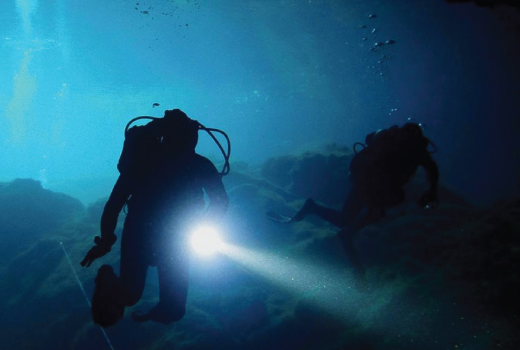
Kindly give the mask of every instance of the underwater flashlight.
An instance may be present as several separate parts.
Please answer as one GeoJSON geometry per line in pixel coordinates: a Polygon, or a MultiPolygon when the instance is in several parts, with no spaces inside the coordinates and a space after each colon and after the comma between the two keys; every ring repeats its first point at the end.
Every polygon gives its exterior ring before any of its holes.
{"type": "Polygon", "coordinates": [[[207,226],[202,226],[195,231],[192,235],[190,241],[191,245],[193,249],[197,254],[205,256],[209,256],[220,250],[222,248],[223,244],[217,231],[213,227],[207,226]]]}

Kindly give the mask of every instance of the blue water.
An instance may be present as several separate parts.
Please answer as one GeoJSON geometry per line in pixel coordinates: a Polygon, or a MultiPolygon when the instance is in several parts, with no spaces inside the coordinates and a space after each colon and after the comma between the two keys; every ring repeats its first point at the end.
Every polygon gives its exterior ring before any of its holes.
{"type": "MultiPolygon", "coordinates": [[[[119,156],[125,122],[137,115],[162,115],[164,110],[178,107],[206,125],[224,128],[233,139],[233,159],[257,164],[273,156],[311,148],[330,141],[350,145],[374,129],[401,123],[410,117],[426,125],[428,136],[438,144],[443,181],[477,201],[489,202],[513,191],[518,192],[517,143],[519,103],[517,97],[519,91],[517,14],[467,5],[449,5],[442,1],[353,1],[348,3],[339,1],[226,1],[224,5],[201,1],[56,1],[18,0],[3,4],[1,15],[1,49],[2,64],[0,93],[2,181],[20,177],[40,178],[47,187],[58,190],[66,188],[87,203],[98,198],[83,191],[76,181],[112,181],[116,175],[114,160],[119,156]],[[375,43],[396,40],[395,44],[368,51],[375,43]]],[[[218,150],[201,146],[201,151],[218,157],[218,150]]]]}
{"type": "MultiPolygon", "coordinates": [[[[508,7],[482,8],[472,4],[449,4],[441,0],[310,0],[306,1],[256,0],[207,1],[203,0],[4,0],[0,10],[0,183],[20,178],[38,179],[44,188],[76,197],[86,206],[108,195],[118,175],[116,164],[123,145],[125,124],[133,117],[143,115],[162,116],[166,109],[179,108],[206,126],[226,130],[232,141],[232,165],[243,162],[253,169],[272,157],[302,153],[332,143],[350,146],[370,132],[412,120],[425,125],[425,133],[440,149],[434,157],[440,168],[441,184],[477,206],[486,207],[499,200],[517,198],[520,194],[520,142],[520,65],[520,11],[508,7]]],[[[204,290],[213,284],[227,295],[226,304],[237,283],[233,274],[222,279],[199,274],[197,307],[218,314],[226,325],[226,313],[204,305],[204,290]]],[[[265,336],[278,337],[314,327],[327,339],[327,329],[309,325],[312,312],[302,309],[303,322],[293,315],[288,325],[265,336]]],[[[207,136],[201,136],[197,151],[218,163],[222,160],[219,150],[207,136]]],[[[272,226],[251,227],[241,221],[242,230],[256,236],[246,243],[269,246],[257,231],[272,230],[272,226]]],[[[275,346],[306,347],[289,336],[275,346]]],[[[258,313],[256,299],[242,296],[252,313],[258,313]]],[[[161,342],[162,331],[148,329],[147,339],[155,337],[161,342]]],[[[243,335],[259,325],[253,322],[240,330],[229,328],[243,335]]],[[[452,319],[452,310],[443,309],[441,319],[452,319]]],[[[178,332],[192,334],[188,323],[178,332]]],[[[370,335],[364,334],[358,344],[365,344],[370,335]]],[[[240,211],[232,213],[231,218],[240,221],[240,211]]],[[[271,237],[280,247],[287,243],[271,237]]],[[[414,337],[427,337],[415,329],[414,337]]],[[[87,339],[90,329],[77,338],[87,339]]],[[[392,320],[377,320],[382,324],[392,324],[392,320]]],[[[390,309],[388,318],[400,313],[390,309]]],[[[417,323],[412,317],[405,325],[417,323]]],[[[320,322],[328,322],[321,313],[320,322]]],[[[396,306],[382,302],[389,309],[396,306]]],[[[364,321],[375,322],[372,316],[364,321]]]]}

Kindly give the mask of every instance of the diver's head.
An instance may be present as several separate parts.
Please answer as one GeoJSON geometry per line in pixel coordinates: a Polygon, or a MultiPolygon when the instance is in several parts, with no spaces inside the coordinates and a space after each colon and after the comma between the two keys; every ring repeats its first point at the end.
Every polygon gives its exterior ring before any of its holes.
{"type": "Polygon", "coordinates": [[[198,132],[200,125],[197,121],[190,119],[184,112],[179,109],[175,109],[171,110],[166,110],[161,125],[162,143],[168,151],[176,152],[194,151],[198,141],[198,132]]]}
{"type": "Polygon", "coordinates": [[[428,145],[429,140],[424,136],[423,129],[421,124],[413,123],[407,122],[409,123],[404,124],[401,129],[403,132],[401,135],[401,139],[412,145],[413,145],[419,149],[426,149],[428,145]]]}
{"type": "Polygon", "coordinates": [[[423,130],[420,124],[407,122],[409,123],[404,124],[401,129],[403,130],[408,137],[413,138],[417,138],[424,137],[423,130]]]}

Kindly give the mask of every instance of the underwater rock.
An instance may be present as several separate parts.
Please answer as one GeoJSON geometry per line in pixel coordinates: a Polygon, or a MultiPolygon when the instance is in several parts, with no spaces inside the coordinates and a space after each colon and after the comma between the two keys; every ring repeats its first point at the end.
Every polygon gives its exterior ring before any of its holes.
{"type": "Polygon", "coordinates": [[[347,192],[347,177],[349,169],[350,160],[353,154],[348,148],[335,145],[328,145],[322,151],[312,152],[307,152],[299,156],[288,156],[272,158],[265,162],[261,170],[261,175],[276,186],[278,186],[302,198],[306,198],[311,197],[329,205],[341,205],[347,192]]]}
{"type": "Polygon", "coordinates": [[[291,171],[292,183],[290,187],[290,191],[304,198],[312,198],[332,205],[342,201],[346,193],[346,177],[348,173],[348,167],[350,158],[346,156],[327,155],[307,153],[300,158],[291,171]]]}
{"type": "Polygon", "coordinates": [[[292,179],[291,172],[293,168],[297,164],[297,159],[292,156],[283,156],[281,157],[271,158],[266,161],[262,167],[261,171],[261,175],[267,180],[279,187],[284,188],[288,186],[292,183],[292,179]]]}
{"type": "Polygon", "coordinates": [[[243,297],[239,298],[235,298],[235,302],[229,306],[229,311],[224,315],[227,317],[221,317],[220,322],[222,324],[222,328],[228,332],[232,332],[237,335],[247,335],[251,333],[255,330],[263,327],[268,324],[269,314],[265,302],[260,298],[249,300],[243,297]]]}
{"type": "MultiPolygon", "coordinates": [[[[474,219],[467,221],[459,232],[458,241],[458,249],[447,258],[447,262],[456,269],[456,273],[449,275],[450,279],[472,286],[475,292],[474,298],[484,307],[487,313],[491,313],[495,316],[516,315],[520,314],[520,304],[516,302],[517,295],[516,291],[520,290],[520,201],[516,200],[505,205],[498,205],[486,212],[476,214],[474,219]]],[[[516,321],[520,324],[520,320],[516,321]]]]}
{"type": "Polygon", "coordinates": [[[33,296],[43,282],[48,277],[47,273],[57,267],[59,262],[65,257],[58,241],[50,239],[37,240],[31,248],[14,258],[9,264],[4,278],[7,283],[1,289],[6,295],[1,295],[3,300],[8,300],[9,298],[18,299],[22,301],[33,296]]]}
{"type": "Polygon", "coordinates": [[[107,199],[101,199],[94,202],[92,203],[87,207],[85,221],[88,223],[97,224],[95,223],[100,223],[101,219],[101,216],[103,212],[107,199]]]}
{"type": "Polygon", "coordinates": [[[25,249],[36,240],[44,237],[49,232],[57,228],[62,223],[82,217],[86,211],[83,204],[78,200],[64,194],[44,189],[39,181],[28,179],[16,179],[9,183],[0,183],[0,228],[0,237],[2,241],[0,248],[0,262],[5,262],[18,254],[21,250],[25,249]]]}
{"type": "Polygon", "coordinates": [[[438,210],[424,211],[387,220],[369,226],[358,232],[355,244],[365,265],[378,283],[386,283],[390,275],[410,278],[416,280],[409,287],[411,291],[425,295],[440,291],[445,294],[449,292],[450,298],[474,313],[473,317],[477,317],[506,320],[516,330],[520,325],[520,320],[516,317],[520,312],[520,305],[517,301],[517,292],[520,288],[520,207],[519,200],[496,206],[483,212],[471,208],[452,205],[443,208],[442,203],[438,210]],[[382,271],[381,275],[377,275],[376,271],[382,271]],[[463,207],[465,212],[460,214],[463,207]]]}
{"type": "MultiPolygon", "coordinates": [[[[317,306],[316,301],[326,301],[317,289],[305,289],[292,293],[254,271],[249,272],[231,261],[226,263],[221,277],[209,282],[201,279],[192,281],[187,316],[171,330],[158,330],[152,325],[135,325],[127,316],[110,335],[116,348],[154,348],[207,349],[219,344],[220,348],[257,350],[269,348],[324,349],[435,349],[440,347],[396,346],[379,344],[382,338],[372,334],[374,327],[362,328],[359,317],[374,314],[381,325],[391,324],[393,316],[406,314],[406,309],[401,307],[409,297],[429,319],[440,320],[433,306],[442,298],[453,298],[475,312],[496,317],[500,324],[518,323],[511,315],[520,312],[515,299],[519,288],[520,201],[498,203],[487,211],[478,211],[454,192],[444,187],[439,187],[440,207],[430,210],[420,210],[415,203],[427,186],[424,176],[419,172],[407,187],[407,203],[389,212],[386,218],[358,232],[355,244],[367,269],[368,279],[378,287],[372,291],[376,297],[391,289],[386,302],[376,308],[368,295],[366,305],[356,305],[353,313],[340,322],[317,306]]],[[[230,199],[230,209],[226,219],[234,225],[228,234],[241,240],[229,240],[254,251],[268,251],[289,261],[303,261],[312,266],[332,266],[344,271],[349,269],[349,261],[341,246],[336,228],[313,218],[293,225],[280,225],[267,220],[263,215],[265,209],[277,206],[289,210],[306,197],[315,195],[338,209],[347,193],[339,193],[341,186],[346,186],[348,169],[352,154],[347,148],[333,145],[319,151],[269,159],[260,170],[265,179],[247,173],[247,166],[224,178],[230,199]]],[[[9,348],[43,348],[84,349],[99,348],[103,340],[98,328],[93,328],[89,310],[59,245],[60,239],[28,232],[31,243],[5,266],[0,281],[0,310],[6,317],[0,323],[0,335],[9,348]]],[[[83,221],[75,220],[74,200],[68,197],[56,203],[68,206],[69,212],[59,208],[63,220],[57,220],[50,227],[64,237],[72,236],[60,229],[58,222],[69,221],[70,231],[85,230],[81,237],[98,235],[98,224],[106,199],[91,204],[83,221]]],[[[6,199],[15,202],[32,196],[50,207],[47,198],[58,194],[44,190],[37,181],[21,180],[14,184],[0,183],[0,202],[7,211],[6,199]]],[[[91,239],[65,241],[74,265],[91,246],[91,239]]],[[[89,296],[92,292],[95,268],[83,269],[77,272],[89,296]]],[[[427,322],[413,309],[413,321],[427,322]]],[[[106,259],[116,259],[118,252],[113,250],[106,259]]],[[[340,298],[349,296],[349,291],[338,291],[340,298]]],[[[80,204],[76,211],[84,216],[85,211],[80,204]]],[[[155,300],[145,298],[143,303],[153,305],[155,300]]],[[[21,203],[22,212],[32,206],[21,203]]],[[[31,210],[44,217],[41,208],[31,210]]],[[[452,309],[453,303],[446,303],[444,310],[452,309]]],[[[27,221],[25,215],[18,215],[18,220],[27,221]]],[[[419,326],[429,330],[429,323],[419,326]]],[[[444,326],[446,317],[439,321],[444,326]]]]}
{"type": "MultiPolygon", "coordinates": [[[[296,195],[288,192],[280,186],[278,186],[267,179],[263,179],[258,176],[254,176],[246,172],[236,169],[223,179],[224,184],[227,191],[230,196],[243,191],[234,191],[242,186],[254,186],[263,191],[263,193],[272,192],[271,195],[278,197],[278,200],[291,201],[298,199],[296,195]]],[[[254,198],[249,197],[248,201],[255,200],[253,201],[259,202],[254,198]]],[[[278,175],[280,173],[275,170],[278,175]]]]}

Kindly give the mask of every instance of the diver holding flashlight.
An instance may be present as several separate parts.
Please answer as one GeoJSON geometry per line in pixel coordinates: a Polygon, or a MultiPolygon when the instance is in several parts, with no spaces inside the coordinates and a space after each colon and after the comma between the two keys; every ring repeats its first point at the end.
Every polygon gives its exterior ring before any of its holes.
{"type": "Polygon", "coordinates": [[[110,264],[101,266],[95,281],[96,285],[92,302],[92,314],[94,322],[104,327],[112,326],[123,316],[125,307],[133,306],[139,301],[144,290],[148,267],[156,266],[158,270],[160,296],[158,304],[145,314],[132,313],[132,318],[139,322],[152,321],[167,324],[180,320],[184,316],[188,286],[189,263],[188,234],[192,226],[202,221],[215,223],[221,219],[227,210],[228,198],[221,177],[229,172],[229,158],[230,148],[228,136],[218,129],[210,129],[191,119],[179,109],[166,110],[163,118],[149,117],[138,117],[129,122],[125,130],[125,142],[118,166],[120,175],[105,206],[101,220],[101,236],[94,239],[95,245],[87,254],[81,264],[88,267],[94,260],[107,254],[117,239],[114,232],[119,214],[126,203],[128,208],[121,239],[120,277],[116,276],[110,264]],[[211,161],[195,152],[199,130],[206,131],[217,144],[224,155],[225,163],[223,170],[219,172],[211,161]],[[228,142],[228,152],[226,153],[212,132],[222,133],[228,142]],[[153,119],[147,125],[128,127],[137,119],[153,119]],[[205,211],[204,191],[210,203],[205,211]]]}

